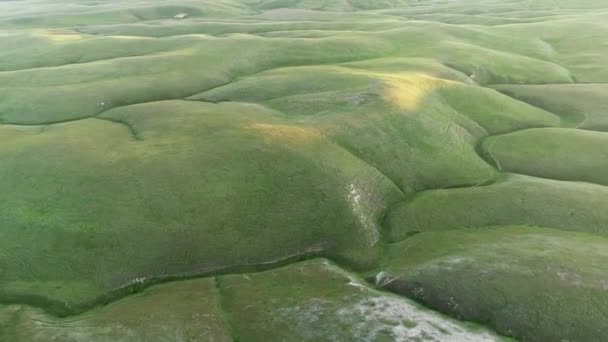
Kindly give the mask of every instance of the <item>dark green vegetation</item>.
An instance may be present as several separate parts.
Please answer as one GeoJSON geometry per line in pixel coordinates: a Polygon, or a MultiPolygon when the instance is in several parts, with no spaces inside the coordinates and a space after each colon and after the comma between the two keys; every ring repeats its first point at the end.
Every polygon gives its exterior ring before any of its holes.
{"type": "Polygon", "coordinates": [[[123,1],[25,0],[0,2],[0,306],[0,341],[209,340],[430,340],[460,341],[501,339],[486,329],[525,341],[597,341],[608,334],[607,236],[608,232],[608,90],[608,5],[598,0],[448,0],[221,0],[123,1]],[[430,312],[398,296],[406,296],[456,318],[483,324],[485,329],[430,312]],[[356,275],[363,275],[395,295],[379,292],[356,275]]]}

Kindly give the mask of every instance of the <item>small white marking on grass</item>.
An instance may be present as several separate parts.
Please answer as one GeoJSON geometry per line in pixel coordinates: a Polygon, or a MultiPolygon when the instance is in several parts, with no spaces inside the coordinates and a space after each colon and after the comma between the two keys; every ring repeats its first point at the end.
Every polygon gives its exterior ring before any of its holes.
{"type": "Polygon", "coordinates": [[[362,284],[358,282],[351,280],[350,280],[348,284],[347,282],[347,285],[355,287],[364,289],[366,288],[365,285],[362,284]]]}
{"type": "Polygon", "coordinates": [[[397,279],[396,277],[387,276],[389,275],[385,272],[380,272],[376,275],[375,279],[376,285],[382,287],[383,287],[391,283],[397,279]]]}
{"type": "Polygon", "coordinates": [[[341,274],[346,277],[349,281],[346,285],[355,287],[363,289],[367,289],[367,286],[366,286],[362,283],[355,277],[349,273],[336,266],[332,264],[327,260],[323,260],[323,262],[322,263],[325,269],[331,272],[335,272],[341,274]]]}
{"type": "Polygon", "coordinates": [[[148,278],[144,277],[138,277],[134,279],[133,279],[125,284],[127,286],[135,284],[143,284],[146,280],[148,278]]]}

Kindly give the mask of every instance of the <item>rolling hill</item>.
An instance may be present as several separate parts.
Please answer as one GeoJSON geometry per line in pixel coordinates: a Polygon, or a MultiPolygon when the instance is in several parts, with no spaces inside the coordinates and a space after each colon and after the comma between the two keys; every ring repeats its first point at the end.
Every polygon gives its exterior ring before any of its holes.
{"type": "Polygon", "coordinates": [[[513,341],[599,341],[608,334],[608,111],[608,2],[597,0],[112,0],[0,0],[0,341],[513,341]]]}

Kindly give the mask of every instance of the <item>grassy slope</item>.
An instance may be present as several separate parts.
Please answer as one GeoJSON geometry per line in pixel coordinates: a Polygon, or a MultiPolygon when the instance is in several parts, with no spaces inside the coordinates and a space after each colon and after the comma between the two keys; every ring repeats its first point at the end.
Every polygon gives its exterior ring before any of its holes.
{"type": "MultiPolygon", "coordinates": [[[[261,42],[260,38],[244,37],[225,40],[204,37],[193,37],[180,42],[162,40],[151,44],[149,49],[144,43],[141,48],[145,53],[152,49],[174,49],[167,52],[135,57],[109,59],[87,63],[80,63],[57,67],[11,71],[0,74],[0,82],[4,85],[0,105],[0,117],[5,123],[28,124],[41,124],[93,116],[110,108],[138,103],[181,98],[225,84],[244,74],[250,74],[285,64],[302,63],[306,64],[339,62],[373,57],[390,51],[390,47],[380,41],[360,41],[350,38],[327,38],[314,41],[292,41],[283,39],[261,42]],[[225,55],[237,55],[237,58],[225,59],[225,55]],[[311,51],[308,53],[293,53],[294,50],[311,51]],[[67,102],[62,99],[67,96],[73,99],[67,102]]],[[[120,49],[122,44],[113,45],[113,40],[93,38],[96,42],[89,43],[99,49],[120,49]]],[[[136,44],[138,40],[130,42],[136,44]]]]}
{"type": "Polygon", "coordinates": [[[608,134],[599,132],[558,128],[545,128],[541,129],[530,129],[504,135],[495,136],[484,141],[482,147],[485,154],[495,161],[504,172],[514,172],[554,179],[590,182],[608,186],[608,149],[601,147],[608,146],[608,134]]]}
{"type": "Polygon", "coordinates": [[[2,147],[2,225],[7,228],[1,231],[3,272],[0,291],[5,299],[38,296],[57,302],[53,309],[64,314],[76,310],[112,290],[131,284],[135,278],[157,278],[202,274],[237,266],[253,266],[296,256],[319,254],[331,256],[356,268],[371,267],[377,258],[379,233],[377,224],[379,215],[400,196],[394,185],[378,172],[329,141],[317,130],[293,126],[276,117],[281,115],[256,105],[232,103],[218,105],[193,102],[175,101],[132,106],[106,112],[99,118],[24,131],[7,125],[2,130],[6,143],[2,147]],[[37,240],[35,251],[19,248],[37,240]]]}
{"type": "Polygon", "coordinates": [[[114,341],[118,342],[141,341],[231,341],[231,337],[222,319],[219,297],[213,279],[190,280],[161,285],[100,308],[90,311],[85,314],[65,319],[59,319],[34,309],[17,305],[0,308],[0,323],[5,327],[0,329],[0,340],[16,342],[75,341],[114,341]],[[171,308],[171,313],[167,315],[167,308],[171,308]]]}
{"type": "Polygon", "coordinates": [[[529,40],[536,41],[539,46],[544,46],[545,54],[555,63],[563,66],[568,69],[573,80],[579,83],[605,83],[608,78],[608,72],[605,67],[608,62],[608,45],[601,43],[608,32],[608,28],[605,24],[608,15],[605,11],[600,10],[591,12],[587,15],[575,15],[567,17],[521,25],[508,25],[491,28],[492,33],[500,35],[508,35],[516,37],[527,35],[529,40]]]}
{"type": "MultiPolygon", "coordinates": [[[[601,175],[604,139],[602,134],[546,129],[489,137],[529,128],[561,126],[603,130],[607,51],[605,2],[596,0],[436,1],[247,0],[90,2],[25,0],[0,4],[0,176],[0,302],[32,303],[60,315],[78,312],[94,303],[125,295],[124,286],[136,289],[156,279],[207,274],[211,272],[265,268],[307,255],[323,255],[357,271],[375,269],[384,249],[382,224],[385,214],[389,239],[399,240],[416,231],[454,229],[449,232],[428,233],[429,244],[468,226],[523,224],[605,234],[606,190],[603,186],[509,175],[505,178],[479,155],[494,140],[490,153],[506,170],[562,179],[604,182],[601,175]],[[498,180],[496,185],[415,193],[420,191],[481,185],[498,180]],[[559,167],[535,166],[541,156],[559,167]],[[558,147],[552,144],[553,132],[564,137],[558,147]],[[575,160],[569,164],[556,164],[566,155],[575,160]],[[189,13],[185,20],[173,19],[177,13],[189,13]],[[389,210],[406,195],[409,201],[389,210]],[[487,84],[515,99],[487,88],[487,84]]],[[[565,328],[565,314],[542,313],[544,321],[530,328],[525,321],[539,309],[519,306],[497,322],[485,319],[497,315],[491,295],[465,301],[481,315],[463,317],[488,323],[505,334],[523,336],[523,326],[531,340],[542,340],[550,333],[592,341],[601,315],[565,328]]],[[[249,318],[263,316],[259,308],[239,312],[241,304],[252,300],[236,293],[228,297],[240,332],[249,337],[264,339],[256,330],[264,324],[249,318]]],[[[561,258],[558,246],[541,239],[526,245],[523,231],[504,252],[535,257],[537,247],[561,258]]],[[[225,278],[228,290],[242,287],[264,299],[268,278],[292,270],[259,274],[260,283],[249,289],[237,276],[225,278]]],[[[513,290],[519,302],[532,303],[543,287],[526,278],[507,275],[538,292],[513,290]]],[[[602,270],[592,261],[597,255],[576,246],[577,261],[590,275],[602,270]]],[[[580,292],[552,288],[556,305],[571,304],[580,292]]],[[[325,328],[350,335],[358,325],[333,320],[325,328]]],[[[395,248],[383,260],[399,264],[413,255],[395,248]]],[[[28,334],[34,327],[9,319],[10,334],[28,334]]],[[[346,294],[348,290],[319,280],[314,271],[306,272],[319,283],[318,288],[346,294]]],[[[524,228],[561,241],[567,238],[564,232],[524,228]]],[[[578,303],[580,309],[598,313],[597,300],[578,303]]],[[[328,312],[349,306],[336,296],[328,312]]],[[[474,282],[480,293],[492,293],[488,282],[474,282]]],[[[303,320],[302,330],[284,330],[296,336],[312,331],[303,320]]],[[[287,296],[299,292],[290,283],[281,281],[287,296]]],[[[420,264],[420,270],[434,275],[434,263],[420,264]]],[[[375,315],[370,325],[395,318],[375,315]]],[[[524,258],[532,272],[546,272],[524,258]]],[[[145,332],[148,323],[139,321],[134,329],[145,332]]],[[[426,303],[439,303],[445,298],[433,295],[426,303]]],[[[188,314],[186,307],[173,309],[179,314],[188,314]]],[[[282,329],[271,326],[265,332],[272,334],[282,329]]],[[[479,230],[480,240],[492,233],[479,230]]],[[[473,235],[462,232],[462,239],[472,239],[473,235]]],[[[502,263],[497,253],[490,262],[502,263]]],[[[451,277],[436,276],[449,284],[451,277]]]]}
{"type": "Polygon", "coordinates": [[[499,91],[513,97],[529,103],[538,107],[546,109],[559,115],[563,118],[565,124],[569,126],[583,129],[603,131],[608,131],[608,104],[606,100],[605,95],[608,90],[608,85],[602,84],[579,84],[575,85],[550,85],[546,86],[524,85],[505,85],[494,87],[499,91]]]}
{"type": "Polygon", "coordinates": [[[213,102],[234,101],[256,102],[294,116],[306,116],[305,123],[320,126],[342,146],[373,165],[395,182],[406,193],[433,188],[484,183],[494,178],[497,174],[475,153],[474,146],[481,137],[518,128],[556,125],[560,122],[556,116],[501,95],[494,91],[470,86],[471,81],[458,72],[437,64],[432,64],[425,60],[396,58],[392,59],[373,59],[365,62],[347,63],[342,66],[281,68],[258,74],[189,98],[213,102]],[[478,101],[476,107],[459,98],[464,94],[477,97],[478,101]],[[259,89],[258,84],[265,84],[264,89],[259,89]]]}
{"type": "Polygon", "coordinates": [[[475,227],[516,224],[549,227],[592,233],[604,236],[608,235],[605,222],[608,218],[608,213],[605,209],[608,204],[608,187],[585,183],[565,182],[519,175],[507,175],[500,181],[491,185],[458,189],[435,190],[422,193],[397,207],[388,217],[387,224],[391,241],[400,240],[413,233],[420,232],[475,227]]]}
{"type": "Polygon", "coordinates": [[[228,341],[237,339],[245,341],[264,341],[270,336],[284,340],[311,341],[326,341],[352,339],[388,340],[403,339],[422,340],[447,337],[465,341],[508,341],[474,324],[460,322],[424,308],[408,300],[374,290],[365,285],[363,281],[326,260],[315,259],[266,272],[181,281],[160,285],[111,304],[74,317],[59,319],[30,308],[16,305],[0,308],[0,323],[10,322],[10,329],[0,330],[0,340],[21,342],[59,340],[64,341],[148,341],[152,340],[183,341],[228,341]]]}
{"type": "Polygon", "coordinates": [[[558,340],[587,341],[602,340],[605,334],[608,317],[606,288],[608,284],[606,278],[608,255],[608,239],[592,235],[540,228],[511,226],[421,233],[401,243],[391,245],[390,252],[391,257],[377,278],[378,286],[406,295],[443,312],[465,319],[487,324],[500,332],[528,341],[554,341],[558,340]]]}
{"type": "Polygon", "coordinates": [[[451,320],[421,308],[412,302],[399,297],[370,289],[357,277],[344,271],[327,261],[315,260],[261,273],[221,277],[220,286],[236,337],[245,341],[266,341],[269,335],[275,339],[289,341],[335,341],[354,340],[377,341],[412,340],[492,341],[502,339],[476,326],[451,320]]]}

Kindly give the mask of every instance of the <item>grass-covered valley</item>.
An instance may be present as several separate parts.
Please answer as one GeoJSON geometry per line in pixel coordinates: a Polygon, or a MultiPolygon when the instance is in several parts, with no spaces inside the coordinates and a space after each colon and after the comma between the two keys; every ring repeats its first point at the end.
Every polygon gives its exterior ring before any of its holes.
{"type": "Polygon", "coordinates": [[[608,4],[603,0],[15,0],[0,2],[0,341],[572,341],[608,340],[608,4]]]}

